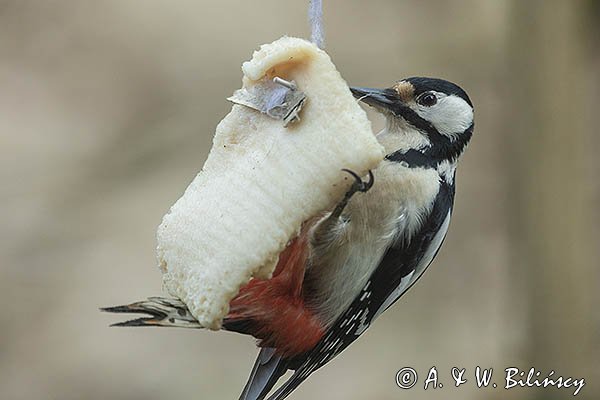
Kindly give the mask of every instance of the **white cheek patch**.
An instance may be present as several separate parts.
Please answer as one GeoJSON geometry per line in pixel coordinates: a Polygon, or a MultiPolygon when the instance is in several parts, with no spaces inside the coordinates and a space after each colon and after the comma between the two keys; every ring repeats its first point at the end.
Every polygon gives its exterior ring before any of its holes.
{"type": "Polygon", "coordinates": [[[438,98],[438,102],[434,106],[428,107],[418,105],[416,111],[418,115],[431,123],[440,134],[450,137],[451,139],[456,137],[470,127],[473,121],[473,109],[465,100],[455,95],[447,95],[443,93],[433,92],[438,98]]]}

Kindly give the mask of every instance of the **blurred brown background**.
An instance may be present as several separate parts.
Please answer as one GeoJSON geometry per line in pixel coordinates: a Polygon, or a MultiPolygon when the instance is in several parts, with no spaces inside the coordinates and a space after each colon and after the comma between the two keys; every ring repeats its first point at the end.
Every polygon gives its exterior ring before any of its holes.
{"type": "MultiPolygon", "coordinates": [[[[237,399],[256,354],[252,339],[234,334],[162,329],[108,329],[119,317],[98,313],[97,307],[120,304],[160,293],[161,278],[154,259],[155,227],[204,162],[216,124],[231,108],[225,98],[241,85],[240,65],[259,45],[286,34],[307,37],[306,1],[103,0],[94,2],[0,0],[0,218],[0,399],[237,399]]],[[[418,75],[443,77],[463,85],[476,105],[476,133],[458,171],[458,188],[454,218],[446,244],[423,280],[348,350],[308,380],[292,395],[293,399],[560,399],[572,397],[572,389],[477,389],[472,376],[475,366],[493,367],[500,386],[504,368],[514,366],[587,379],[579,399],[600,398],[599,255],[599,186],[597,110],[600,98],[599,1],[397,1],[324,0],[327,49],[344,77],[354,85],[384,87],[403,77],[418,75]],[[395,372],[410,365],[423,375],[435,364],[445,388],[423,391],[422,384],[407,392],[394,384],[395,372]],[[448,373],[453,366],[466,367],[469,383],[454,389],[448,373]]]]}

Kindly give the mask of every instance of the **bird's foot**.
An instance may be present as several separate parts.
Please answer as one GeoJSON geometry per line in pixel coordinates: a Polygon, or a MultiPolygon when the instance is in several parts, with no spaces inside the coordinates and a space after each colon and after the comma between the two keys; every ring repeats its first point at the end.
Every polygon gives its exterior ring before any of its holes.
{"type": "Polygon", "coordinates": [[[116,313],[132,313],[147,314],[151,316],[113,324],[111,326],[127,327],[134,326],[162,326],[166,327],[203,328],[190,312],[185,304],[178,299],[158,297],[151,297],[146,300],[127,305],[102,308],[100,310],[105,312],[116,313]]]}
{"type": "Polygon", "coordinates": [[[369,179],[368,181],[363,181],[361,177],[354,172],[348,169],[342,169],[342,171],[346,172],[354,177],[355,180],[350,188],[346,193],[344,197],[337,205],[330,215],[330,220],[335,220],[340,217],[344,209],[353,195],[358,192],[364,193],[370,190],[374,183],[374,175],[370,169],[368,173],[369,179]]]}
{"type": "Polygon", "coordinates": [[[346,197],[351,198],[351,196],[357,192],[361,192],[365,193],[371,189],[374,183],[374,176],[371,170],[368,171],[369,181],[363,181],[361,177],[357,174],[351,170],[347,169],[342,169],[342,171],[346,172],[354,177],[355,181],[346,194],[346,197]]]}

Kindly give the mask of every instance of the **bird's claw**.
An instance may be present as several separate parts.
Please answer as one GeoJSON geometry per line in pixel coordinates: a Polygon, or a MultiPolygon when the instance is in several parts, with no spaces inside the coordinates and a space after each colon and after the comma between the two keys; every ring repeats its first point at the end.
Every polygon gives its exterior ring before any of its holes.
{"type": "Polygon", "coordinates": [[[344,209],[350,200],[353,195],[357,192],[366,192],[371,189],[374,183],[374,175],[370,169],[368,173],[369,177],[369,181],[363,181],[361,177],[353,171],[346,169],[342,169],[342,171],[346,172],[354,178],[354,182],[345,195],[342,200],[338,203],[330,215],[330,220],[335,220],[340,217],[344,209]]]}
{"type": "Polygon", "coordinates": [[[102,308],[100,310],[105,312],[116,313],[132,313],[147,314],[151,316],[113,324],[111,326],[127,327],[134,326],[163,326],[193,328],[202,328],[198,321],[192,315],[185,304],[177,299],[158,297],[151,297],[144,301],[141,301],[126,305],[102,308]]]}
{"type": "Polygon", "coordinates": [[[374,176],[371,170],[368,171],[369,181],[363,181],[361,177],[353,171],[348,169],[342,169],[342,171],[346,172],[354,177],[355,180],[349,191],[352,195],[357,192],[362,192],[364,193],[371,189],[374,183],[374,176]]]}

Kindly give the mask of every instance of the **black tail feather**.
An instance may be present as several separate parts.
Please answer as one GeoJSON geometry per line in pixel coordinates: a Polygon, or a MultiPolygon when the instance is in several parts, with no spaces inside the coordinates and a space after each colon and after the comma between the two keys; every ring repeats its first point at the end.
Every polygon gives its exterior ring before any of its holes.
{"type": "Polygon", "coordinates": [[[247,382],[240,396],[239,400],[262,400],[265,398],[282,375],[286,373],[288,369],[288,362],[280,356],[275,354],[275,349],[271,348],[262,348],[259,353],[247,382]]]}
{"type": "Polygon", "coordinates": [[[131,313],[146,314],[150,316],[112,324],[111,326],[124,327],[154,326],[192,328],[197,329],[203,328],[190,312],[185,304],[177,299],[158,297],[149,297],[147,300],[133,303],[128,305],[100,308],[101,311],[112,313],[131,313]]]}

